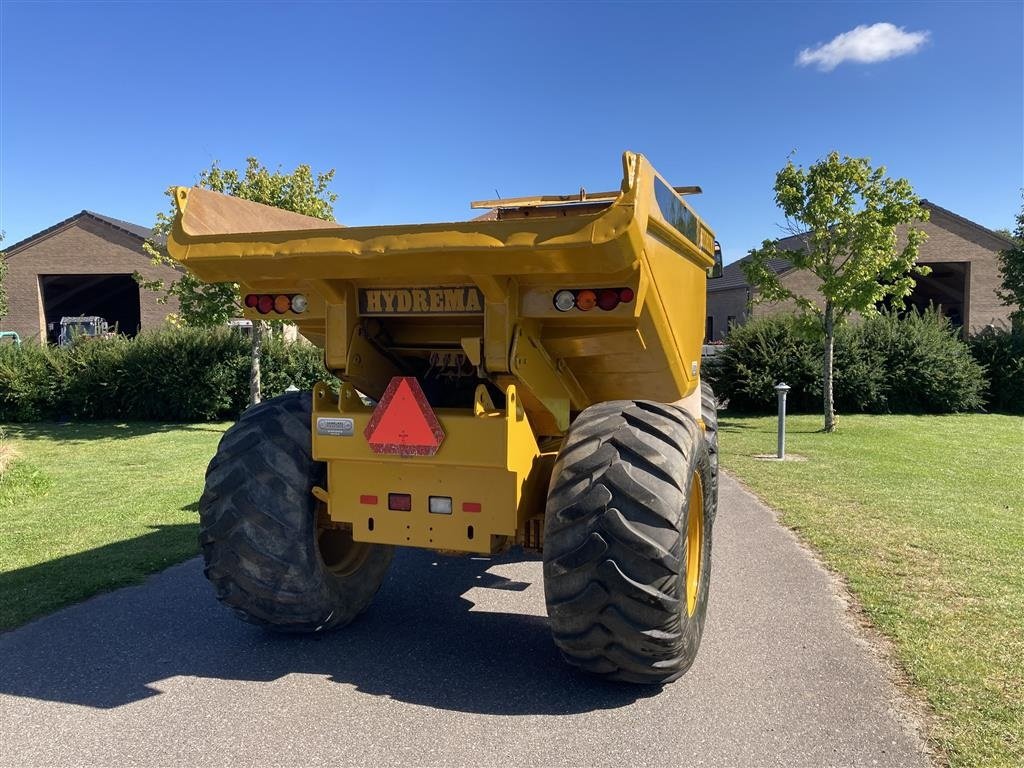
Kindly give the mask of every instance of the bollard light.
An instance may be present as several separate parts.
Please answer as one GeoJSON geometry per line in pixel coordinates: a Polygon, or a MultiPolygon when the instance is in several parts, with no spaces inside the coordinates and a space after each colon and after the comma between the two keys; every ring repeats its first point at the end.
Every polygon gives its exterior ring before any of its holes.
{"type": "Polygon", "coordinates": [[[785,459],[785,427],[786,405],[786,397],[790,387],[782,381],[775,386],[778,400],[778,426],[777,459],[785,459]]]}

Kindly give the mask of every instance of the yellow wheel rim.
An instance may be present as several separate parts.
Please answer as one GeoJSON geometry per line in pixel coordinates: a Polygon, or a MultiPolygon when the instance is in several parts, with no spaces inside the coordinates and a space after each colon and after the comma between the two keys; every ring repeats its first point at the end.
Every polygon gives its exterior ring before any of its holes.
{"type": "Polygon", "coordinates": [[[687,520],[686,553],[687,560],[686,569],[686,589],[687,611],[688,616],[692,616],[696,608],[701,572],[701,556],[703,533],[703,491],[701,478],[698,472],[694,472],[689,497],[687,520]]]}
{"type": "Polygon", "coordinates": [[[353,574],[364,564],[370,551],[371,544],[353,541],[351,526],[333,525],[327,515],[326,504],[317,503],[317,547],[320,557],[326,568],[336,576],[343,577],[353,574]]]}

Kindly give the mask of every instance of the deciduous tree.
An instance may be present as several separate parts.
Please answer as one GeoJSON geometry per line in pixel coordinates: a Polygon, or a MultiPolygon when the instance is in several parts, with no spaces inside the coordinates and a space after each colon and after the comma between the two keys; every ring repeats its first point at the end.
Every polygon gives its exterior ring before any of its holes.
{"type": "Polygon", "coordinates": [[[927,274],[928,268],[915,264],[925,232],[908,225],[901,245],[897,237],[897,227],[928,219],[928,210],[922,207],[908,180],[888,178],[884,167],[873,168],[868,158],[841,157],[836,151],[805,169],[790,161],[777,174],[774,187],[776,202],[786,217],[785,230],[801,244],[796,250],[781,250],[777,241],[764,241],[761,248],[752,250],[743,267],[746,277],[757,290],[754,301],[780,302],[792,301],[801,313],[813,320],[824,341],[823,398],[825,431],[833,432],[836,423],[833,396],[833,355],[835,328],[853,313],[872,314],[886,298],[902,299],[913,290],[916,275],[927,274]],[[779,273],[769,267],[769,260],[782,259],[796,269],[808,271],[817,278],[818,290],[807,295],[798,293],[779,280],[779,273]]]}
{"type": "MultiPolygon", "coordinates": [[[[329,188],[335,173],[334,169],[315,174],[309,165],[299,165],[293,172],[271,171],[253,157],[249,157],[244,171],[220,168],[216,163],[200,173],[197,185],[215,191],[329,221],[334,221],[333,205],[338,197],[329,188]]],[[[181,272],[180,277],[169,282],[161,280],[147,281],[137,277],[143,286],[162,293],[161,301],[165,302],[172,296],[179,300],[180,313],[176,319],[187,325],[203,327],[223,325],[231,318],[242,315],[238,283],[205,283],[175,263],[161,246],[170,231],[174,220],[173,193],[172,187],[166,192],[172,199],[171,211],[157,213],[152,239],[144,245],[154,263],[172,266],[181,272]]],[[[260,402],[260,345],[266,325],[263,321],[254,321],[252,332],[252,367],[250,379],[250,404],[260,402]]]]}
{"type": "Polygon", "coordinates": [[[1016,308],[1011,311],[1012,322],[1017,325],[1024,325],[1024,202],[1017,216],[1017,225],[1010,238],[1016,244],[998,253],[998,260],[1002,286],[997,292],[1000,299],[1007,305],[1016,308]]]}

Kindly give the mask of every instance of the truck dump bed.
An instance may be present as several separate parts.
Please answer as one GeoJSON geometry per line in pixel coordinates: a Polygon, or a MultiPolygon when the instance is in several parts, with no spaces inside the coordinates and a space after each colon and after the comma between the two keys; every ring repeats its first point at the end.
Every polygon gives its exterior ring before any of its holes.
{"type": "Polygon", "coordinates": [[[177,188],[175,197],[179,212],[167,244],[170,254],[206,282],[238,281],[244,296],[302,295],[308,303],[304,311],[260,312],[258,304],[245,310],[251,319],[290,319],[298,324],[303,335],[324,347],[327,367],[372,397],[379,397],[391,375],[416,368],[417,375],[437,369],[439,376],[462,375],[468,368],[500,385],[519,382],[523,402],[538,434],[563,434],[573,413],[595,402],[617,399],[680,400],[697,388],[705,310],[705,274],[715,263],[714,235],[642,155],[624,153],[623,181],[617,194],[495,202],[494,212],[485,218],[463,222],[395,226],[345,227],[195,188],[177,188]]]}

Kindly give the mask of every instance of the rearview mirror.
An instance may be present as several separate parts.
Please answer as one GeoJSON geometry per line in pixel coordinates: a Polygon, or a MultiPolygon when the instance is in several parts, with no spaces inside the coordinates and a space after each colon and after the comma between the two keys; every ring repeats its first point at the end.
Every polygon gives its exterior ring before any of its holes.
{"type": "Polygon", "coordinates": [[[707,270],[709,279],[714,279],[721,278],[723,274],[723,268],[722,253],[720,243],[716,240],[714,243],[714,266],[707,270]]]}

